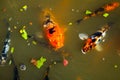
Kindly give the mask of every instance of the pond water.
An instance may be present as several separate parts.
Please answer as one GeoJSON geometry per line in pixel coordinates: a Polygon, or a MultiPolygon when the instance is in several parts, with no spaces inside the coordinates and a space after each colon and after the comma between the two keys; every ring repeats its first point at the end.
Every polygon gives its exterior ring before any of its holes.
{"type": "MultiPolygon", "coordinates": [[[[48,75],[50,80],[120,80],[120,47],[119,43],[120,39],[119,34],[120,36],[120,7],[113,11],[109,13],[109,15],[106,19],[102,16],[97,16],[81,22],[80,24],[76,24],[76,20],[77,20],[85,16],[85,10],[89,10],[93,11],[101,6],[110,2],[114,0],[83,0],[85,1],[77,0],[24,0],[1,0],[0,7],[0,53],[2,50],[3,44],[7,31],[7,27],[5,23],[4,24],[4,20],[8,21],[12,30],[11,35],[11,47],[14,47],[15,49],[13,56],[15,60],[15,64],[17,65],[19,72],[20,80],[43,80],[43,77],[45,74],[46,69],[51,61],[52,60],[58,61],[57,62],[57,64],[52,66],[50,69],[49,75],[48,75]],[[65,29],[65,40],[64,47],[57,51],[53,50],[47,43],[47,42],[44,38],[42,32],[42,23],[39,19],[43,18],[42,17],[42,13],[41,15],[43,9],[49,9],[59,25],[65,29]],[[106,37],[105,38],[105,42],[101,44],[103,50],[99,52],[95,50],[90,51],[86,55],[82,54],[81,49],[84,43],[84,41],[80,40],[78,36],[80,32],[81,33],[85,33],[89,35],[93,33],[107,23],[108,22],[113,22],[114,24],[107,33],[106,37]],[[36,35],[41,37],[37,40],[37,45],[32,44],[32,38],[27,41],[22,38],[19,32],[19,30],[24,26],[26,26],[26,31],[31,35],[36,35]],[[47,60],[43,66],[41,67],[43,68],[38,69],[33,65],[30,62],[31,58],[35,58],[37,59],[41,57],[41,56],[45,57],[47,60]],[[63,58],[62,55],[66,56],[66,59],[68,59],[69,63],[67,66],[63,66],[62,62],[61,64],[63,58]],[[25,71],[20,71],[19,66],[22,62],[23,63],[27,66],[27,70],[25,71]],[[24,11],[20,12],[20,9],[25,5],[29,6],[28,7],[26,11],[24,11]],[[32,21],[32,25],[28,24],[32,21]],[[72,25],[68,25],[71,21],[72,25]],[[13,29],[16,25],[17,29],[13,29]]],[[[0,80],[13,80],[13,65],[6,65],[4,66],[0,66],[0,80]]],[[[120,0],[115,0],[119,2],[120,2],[120,0]]]]}

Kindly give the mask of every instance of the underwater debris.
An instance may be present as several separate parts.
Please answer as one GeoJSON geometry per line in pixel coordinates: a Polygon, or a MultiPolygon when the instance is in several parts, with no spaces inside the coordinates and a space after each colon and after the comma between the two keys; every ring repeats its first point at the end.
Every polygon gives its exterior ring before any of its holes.
{"type": "Polygon", "coordinates": [[[22,9],[21,7],[19,11],[22,12],[27,10],[28,6],[26,5],[24,5],[23,7],[22,5],[22,9]]]}
{"type": "Polygon", "coordinates": [[[29,22],[29,25],[33,25],[33,23],[31,22],[29,22]]]}
{"type": "Polygon", "coordinates": [[[14,26],[14,29],[17,29],[17,26],[14,26]]]}
{"type": "Polygon", "coordinates": [[[46,58],[42,57],[41,58],[37,60],[33,58],[31,59],[31,63],[37,67],[39,70],[43,65],[45,61],[46,63],[46,58]]]}
{"type": "Polygon", "coordinates": [[[37,42],[36,41],[32,41],[33,44],[36,45],[37,45],[37,42]]]}
{"type": "Polygon", "coordinates": [[[5,8],[3,8],[2,11],[5,12],[8,10],[5,8]]]}
{"type": "Polygon", "coordinates": [[[20,64],[20,69],[21,71],[25,71],[26,69],[26,65],[24,64],[20,64]]]}
{"type": "Polygon", "coordinates": [[[104,13],[103,15],[105,18],[109,16],[109,14],[108,13],[104,13]]]}
{"type": "Polygon", "coordinates": [[[27,32],[24,27],[25,27],[24,25],[22,29],[20,29],[20,32],[23,39],[27,40],[28,39],[28,35],[27,32]]]}
{"type": "Polygon", "coordinates": [[[90,10],[86,10],[85,13],[87,15],[91,14],[92,12],[90,10]]]}
{"type": "Polygon", "coordinates": [[[68,65],[68,60],[64,58],[63,61],[63,65],[66,66],[68,65]]]}
{"type": "Polygon", "coordinates": [[[11,51],[9,52],[14,53],[14,47],[11,47],[11,51]]]}
{"type": "Polygon", "coordinates": [[[70,26],[74,23],[71,22],[69,22],[68,25],[70,26]]]}
{"type": "Polygon", "coordinates": [[[10,60],[8,64],[11,65],[12,64],[12,60],[10,60]]]}
{"type": "Polygon", "coordinates": [[[23,12],[23,9],[18,10],[21,12],[23,12]]]}

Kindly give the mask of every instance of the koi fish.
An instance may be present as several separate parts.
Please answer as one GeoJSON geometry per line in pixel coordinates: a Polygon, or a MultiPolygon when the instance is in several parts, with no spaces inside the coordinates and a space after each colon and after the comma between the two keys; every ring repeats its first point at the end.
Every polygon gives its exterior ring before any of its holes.
{"type": "Polygon", "coordinates": [[[11,41],[10,36],[11,30],[8,22],[5,21],[7,26],[8,26],[8,30],[5,41],[4,40],[4,44],[2,52],[0,56],[0,62],[1,64],[5,64],[8,56],[8,52],[10,47],[10,43],[11,41]]]}
{"type": "Polygon", "coordinates": [[[86,35],[81,35],[84,33],[80,34],[79,33],[79,38],[86,41],[85,42],[85,43],[82,49],[81,50],[83,54],[85,54],[91,50],[95,48],[101,43],[104,38],[106,34],[106,33],[110,27],[113,23],[108,23],[105,25],[99,30],[90,36],[89,37],[85,37],[88,35],[84,34],[86,35]],[[83,39],[83,37],[84,37],[84,38],[83,39]]]}
{"type": "Polygon", "coordinates": [[[49,42],[50,45],[57,50],[58,49],[64,46],[64,36],[62,28],[60,28],[58,24],[49,16],[46,16],[46,20],[45,20],[43,25],[44,29],[44,32],[46,37],[49,42]]]}
{"type": "Polygon", "coordinates": [[[97,9],[93,12],[92,13],[87,15],[81,19],[79,19],[78,18],[77,23],[79,23],[84,20],[89,19],[91,17],[104,14],[104,13],[109,12],[117,8],[118,6],[119,8],[120,3],[118,2],[114,2],[107,4],[102,7],[101,7],[97,9]]]}

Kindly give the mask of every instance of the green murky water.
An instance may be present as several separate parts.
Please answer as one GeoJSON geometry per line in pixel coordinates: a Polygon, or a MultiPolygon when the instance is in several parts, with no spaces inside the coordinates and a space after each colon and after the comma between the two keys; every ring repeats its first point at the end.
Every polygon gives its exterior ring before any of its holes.
{"type": "MultiPolygon", "coordinates": [[[[21,80],[42,80],[43,77],[45,73],[47,67],[51,60],[56,60],[61,61],[62,57],[61,52],[66,52],[66,55],[70,55],[67,58],[69,62],[68,66],[64,67],[62,63],[58,63],[50,68],[50,71],[49,76],[50,80],[120,80],[120,48],[119,43],[120,39],[119,34],[120,36],[120,7],[115,10],[109,13],[111,15],[107,18],[105,18],[101,16],[94,17],[84,21],[79,24],[76,24],[75,21],[80,18],[81,18],[85,15],[84,12],[87,9],[93,11],[103,5],[107,3],[113,1],[111,0],[99,0],[101,1],[95,0],[83,0],[85,1],[77,0],[26,0],[1,0],[0,5],[0,52],[2,51],[3,43],[7,31],[7,27],[3,21],[5,19],[7,20],[11,18],[13,19],[9,22],[11,29],[12,27],[11,40],[11,46],[16,48],[13,55],[15,60],[15,62],[18,68],[19,69],[19,64],[23,63],[27,66],[27,70],[25,71],[19,71],[20,79],[21,80]],[[60,26],[62,26],[66,29],[65,34],[65,43],[64,47],[56,52],[50,48],[49,47],[44,39],[45,38],[38,40],[37,46],[32,44],[32,39],[29,39],[28,42],[23,39],[20,34],[19,31],[23,26],[26,26],[26,30],[30,35],[43,32],[42,31],[41,21],[40,23],[39,21],[39,17],[37,17],[41,15],[41,10],[47,9],[45,8],[50,9],[60,26]],[[109,31],[108,31],[105,42],[101,45],[103,47],[103,51],[99,52],[95,50],[93,50],[86,55],[83,55],[80,50],[82,46],[84,41],[81,41],[78,36],[79,33],[84,33],[91,34],[108,22],[113,22],[115,23],[109,31]],[[37,59],[42,56],[47,57],[47,61],[41,69],[38,69],[31,64],[30,62],[31,58],[35,58],[37,59]],[[28,5],[28,9],[26,11],[20,12],[19,10],[23,5],[28,5]],[[72,27],[68,25],[69,21],[73,23],[72,27]],[[29,25],[29,21],[30,22],[34,23],[31,25],[29,25]],[[116,68],[113,66],[115,65],[119,66],[116,68]],[[16,28],[18,29],[14,29],[14,26],[18,27],[16,28]],[[30,46],[28,46],[28,43],[30,43],[30,46]]],[[[13,80],[13,65],[9,66],[10,65],[3,66],[5,67],[0,66],[0,80],[13,80]]],[[[115,0],[118,1],[120,0],[115,0]]]]}

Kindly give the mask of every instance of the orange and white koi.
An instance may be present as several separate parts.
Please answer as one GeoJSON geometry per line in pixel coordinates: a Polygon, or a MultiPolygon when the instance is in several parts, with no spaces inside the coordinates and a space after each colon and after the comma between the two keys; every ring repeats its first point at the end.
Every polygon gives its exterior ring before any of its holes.
{"type": "MultiPolygon", "coordinates": [[[[83,54],[85,54],[96,47],[96,46],[100,44],[105,36],[107,31],[107,32],[111,25],[112,25],[112,23],[109,23],[103,26],[102,28],[90,36],[91,36],[87,37],[87,39],[85,40],[85,43],[81,50],[83,54]]],[[[80,35],[80,34],[79,34],[80,35]]],[[[80,36],[79,37],[80,37],[80,36]]]]}

